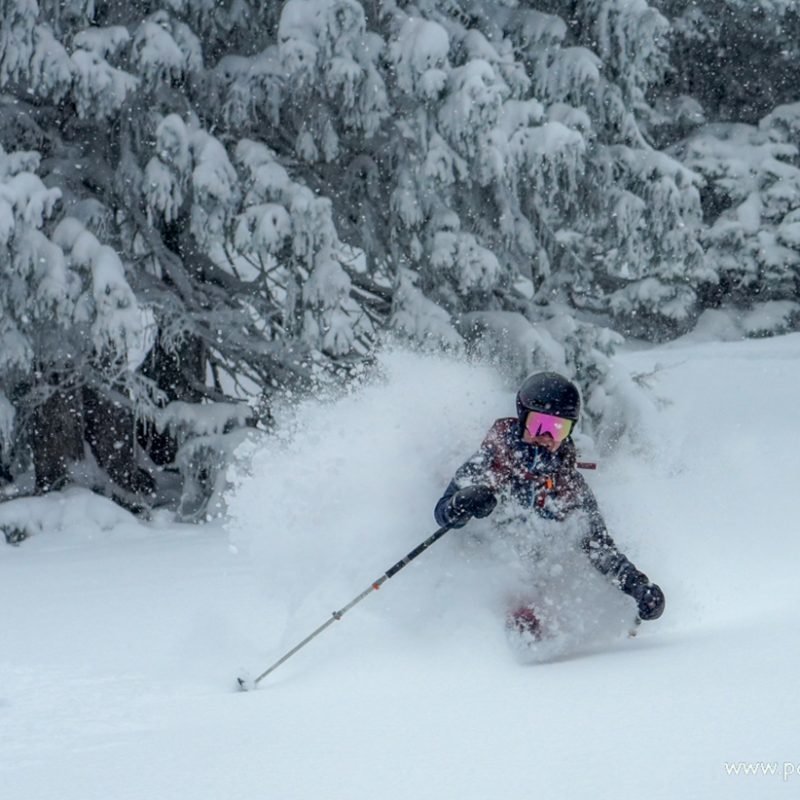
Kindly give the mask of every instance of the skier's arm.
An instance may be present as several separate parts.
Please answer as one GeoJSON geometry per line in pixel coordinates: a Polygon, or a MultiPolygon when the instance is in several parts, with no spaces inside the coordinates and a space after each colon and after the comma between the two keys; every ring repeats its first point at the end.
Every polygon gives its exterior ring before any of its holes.
{"type": "Polygon", "coordinates": [[[605,524],[594,495],[581,475],[576,473],[575,479],[578,483],[583,499],[582,507],[588,517],[588,528],[581,545],[591,564],[602,574],[607,576],[619,589],[633,598],[637,602],[641,619],[657,619],[664,611],[664,598],[662,590],[655,584],[651,583],[647,575],[642,572],[618,549],[605,524]]]}
{"type": "Polygon", "coordinates": [[[483,447],[458,469],[442,496],[436,504],[433,515],[440,526],[463,527],[471,516],[485,517],[493,510],[496,500],[488,486],[491,455],[488,450],[483,447]]]}

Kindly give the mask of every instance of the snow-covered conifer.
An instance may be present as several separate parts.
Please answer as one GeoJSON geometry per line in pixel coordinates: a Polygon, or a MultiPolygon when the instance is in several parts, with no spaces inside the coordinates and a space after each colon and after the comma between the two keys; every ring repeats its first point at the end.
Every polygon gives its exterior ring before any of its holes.
{"type": "MultiPolygon", "coordinates": [[[[697,105],[708,118],[754,124],[776,106],[795,100],[800,68],[796,46],[800,32],[800,10],[795,0],[650,0],[671,21],[670,56],[673,67],[664,94],[673,101],[683,99],[697,105]]],[[[672,128],[675,120],[665,119],[665,123],[672,128]]]]}
{"type": "MultiPolygon", "coordinates": [[[[3,240],[2,279],[0,283],[0,379],[6,391],[3,418],[3,461],[21,468],[32,458],[39,490],[53,487],[67,478],[74,462],[83,461],[84,415],[98,404],[86,400],[87,393],[124,391],[150,345],[150,315],[139,303],[128,282],[124,266],[115,250],[99,241],[77,218],[66,217],[51,231],[51,225],[61,193],[57,188],[48,189],[34,171],[38,166],[38,154],[29,152],[0,153],[0,228],[3,240]]],[[[113,470],[117,466],[105,462],[102,450],[93,446],[98,463],[113,470]]],[[[130,490],[137,484],[131,467],[126,473],[130,490]]],[[[88,437],[91,446],[98,442],[88,437]]]]}
{"type": "MultiPolygon", "coordinates": [[[[702,306],[732,288],[759,286],[762,299],[782,303],[791,289],[797,244],[795,122],[788,103],[746,134],[758,152],[742,175],[748,194],[729,184],[735,160],[720,152],[724,175],[715,174],[708,151],[719,129],[700,128],[718,92],[716,113],[742,100],[697,66],[704,47],[736,48],[735,21],[752,17],[759,30],[790,38],[797,18],[789,0],[755,0],[756,16],[743,0],[723,0],[718,29],[707,29],[716,3],[684,0],[496,0],[389,2],[346,0],[108,2],[7,0],[0,30],[0,143],[4,149],[0,228],[13,262],[0,288],[10,313],[0,318],[4,368],[29,375],[49,342],[75,353],[73,390],[62,394],[58,408],[76,419],[70,454],[80,459],[87,442],[103,472],[130,494],[152,494],[159,467],[180,469],[197,517],[223,468],[211,451],[238,424],[251,424],[277,391],[341,374],[386,331],[418,345],[462,347],[474,314],[508,322],[541,361],[578,377],[588,397],[613,395],[607,359],[617,340],[590,320],[658,339],[688,330],[702,306]],[[211,434],[200,422],[239,403],[247,405],[211,434]],[[701,76],[695,97],[682,76],[701,76]],[[661,150],[694,132],[688,146],[661,150]],[[709,213],[715,196],[732,202],[709,213]]],[[[53,420],[24,382],[4,395],[14,412],[0,409],[0,440],[8,453],[53,420]]],[[[768,51],[788,76],[794,62],[777,40],[768,51]]],[[[61,366],[47,379],[65,387],[61,366]]],[[[605,405],[591,405],[598,425],[605,405]]]]}
{"type": "MultiPolygon", "coordinates": [[[[719,124],[702,128],[688,139],[682,152],[685,162],[706,179],[705,198],[709,226],[705,235],[709,265],[713,272],[704,290],[708,305],[730,304],[742,308],[752,308],[763,304],[796,298],[800,277],[800,143],[800,106],[795,104],[777,108],[756,127],[744,124],[719,124]]],[[[775,321],[775,330],[784,330],[792,324],[783,311],[775,321]]],[[[796,320],[800,307],[795,303],[793,314],[796,320]]],[[[768,326],[760,332],[770,332],[768,326]]]]}

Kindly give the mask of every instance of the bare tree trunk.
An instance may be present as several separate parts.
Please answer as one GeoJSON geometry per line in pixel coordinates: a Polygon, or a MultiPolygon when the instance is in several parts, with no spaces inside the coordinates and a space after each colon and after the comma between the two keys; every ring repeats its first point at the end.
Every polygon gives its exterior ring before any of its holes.
{"type": "Polygon", "coordinates": [[[136,451],[135,423],[132,411],[120,401],[114,401],[101,395],[92,389],[84,388],[83,393],[85,428],[85,437],[91,448],[98,463],[117,486],[135,495],[140,500],[155,493],[156,484],[152,476],[138,466],[135,459],[136,451]]]}
{"type": "Polygon", "coordinates": [[[31,444],[35,473],[35,489],[38,494],[62,487],[68,478],[70,464],[80,461],[84,458],[83,439],[83,412],[81,390],[76,387],[58,389],[43,403],[34,410],[32,418],[31,433],[31,444]]]}

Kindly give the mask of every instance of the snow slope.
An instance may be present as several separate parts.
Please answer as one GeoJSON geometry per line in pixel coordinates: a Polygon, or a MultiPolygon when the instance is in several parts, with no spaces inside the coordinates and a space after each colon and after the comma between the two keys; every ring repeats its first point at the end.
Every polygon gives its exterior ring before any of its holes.
{"type": "Polygon", "coordinates": [[[643,625],[638,638],[609,637],[547,664],[522,665],[510,653],[502,632],[502,573],[472,545],[469,530],[450,534],[248,694],[231,691],[242,668],[256,674],[364,588],[435,528],[430,509],[452,471],[477,443],[494,416],[508,413],[511,401],[489,372],[445,361],[398,355],[388,358],[384,381],[336,402],[310,404],[257,454],[231,501],[230,524],[190,528],[159,519],[145,526],[104,501],[81,492],[0,505],[0,523],[17,517],[42,529],[18,547],[0,546],[0,796],[3,800],[184,799],[356,800],[378,795],[386,800],[634,797],[661,798],[794,798],[800,790],[800,697],[796,675],[800,651],[798,565],[800,548],[794,509],[800,416],[791,410],[799,389],[800,334],[767,340],[720,343],[684,342],[620,356],[618,367],[647,377],[662,405],[647,454],[621,453],[589,475],[618,544],[665,589],[669,603],[662,621],[643,625]]]}

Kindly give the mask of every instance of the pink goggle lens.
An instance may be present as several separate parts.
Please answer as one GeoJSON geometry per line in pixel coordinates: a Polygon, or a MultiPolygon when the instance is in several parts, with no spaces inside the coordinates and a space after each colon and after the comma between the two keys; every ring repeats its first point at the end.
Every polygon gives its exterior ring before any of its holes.
{"type": "Polygon", "coordinates": [[[528,433],[531,438],[549,434],[555,442],[560,442],[566,439],[570,434],[574,426],[574,421],[569,419],[547,414],[542,412],[531,411],[526,418],[525,427],[528,433]]]}

